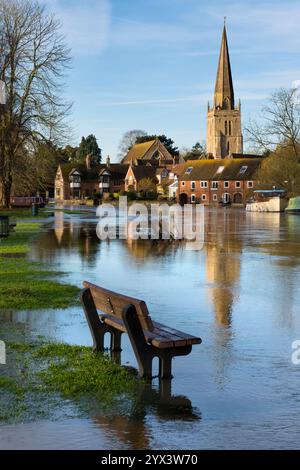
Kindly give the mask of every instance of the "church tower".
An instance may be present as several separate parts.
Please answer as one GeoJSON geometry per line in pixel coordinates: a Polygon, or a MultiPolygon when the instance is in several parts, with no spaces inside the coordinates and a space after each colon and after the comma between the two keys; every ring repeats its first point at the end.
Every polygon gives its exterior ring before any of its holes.
{"type": "Polygon", "coordinates": [[[233,85],[228,47],[226,29],[226,25],[224,24],[219,60],[214,97],[214,103],[212,107],[208,103],[207,124],[207,137],[206,141],[207,149],[207,153],[215,158],[224,158],[236,153],[243,154],[243,138],[241,130],[241,105],[235,106],[233,85]]]}

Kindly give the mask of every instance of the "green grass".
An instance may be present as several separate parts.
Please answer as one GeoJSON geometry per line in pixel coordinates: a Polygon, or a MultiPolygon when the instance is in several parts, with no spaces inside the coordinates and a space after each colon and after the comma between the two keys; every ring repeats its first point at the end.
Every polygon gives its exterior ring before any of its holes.
{"type": "Polygon", "coordinates": [[[52,408],[64,406],[71,401],[75,408],[85,413],[89,412],[93,414],[94,410],[100,407],[104,409],[111,406],[115,407],[120,398],[123,403],[133,398],[139,383],[136,376],[131,371],[117,364],[103,354],[94,354],[90,348],[57,343],[46,344],[38,343],[20,343],[6,342],[8,362],[15,364],[13,370],[5,367],[0,370],[0,422],[18,421],[26,419],[26,415],[32,419],[51,412],[52,408]]]}
{"type": "Polygon", "coordinates": [[[27,259],[25,255],[30,249],[30,244],[38,234],[41,227],[40,223],[26,223],[18,223],[14,232],[11,232],[9,237],[0,241],[0,309],[8,309],[25,310],[49,308],[64,308],[78,303],[79,289],[74,286],[57,282],[54,277],[62,276],[63,273],[48,270],[40,263],[35,263],[27,259]]]}
{"type": "Polygon", "coordinates": [[[42,224],[38,222],[28,223],[24,222],[22,223],[18,223],[14,230],[15,231],[11,231],[9,237],[0,241],[0,255],[4,254],[8,255],[19,254],[24,254],[28,252],[30,248],[30,242],[34,235],[38,234],[42,225],[42,224]]]}
{"type": "Polygon", "coordinates": [[[24,219],[39,219],[44,218],[49,216],[49,212],[53,212],[53,210],[49,209],[39,209],[39,211],[37,216],[33,216],[31,208],[14,208],[9,210],[7,209],[0,208],[0,215],[5,216],[9,216],[11,222],[12,221],[16,221],[24,219]]]}

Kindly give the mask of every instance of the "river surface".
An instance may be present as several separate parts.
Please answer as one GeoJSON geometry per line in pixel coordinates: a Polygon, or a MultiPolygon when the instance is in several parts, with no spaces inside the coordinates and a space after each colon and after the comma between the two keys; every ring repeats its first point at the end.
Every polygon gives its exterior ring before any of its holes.
{"type": "MultiPolygon", "coordinates": [[[[300,436],[300,366],[292,363],[292,342],[300,338],[300,216],[290,215],[247,213],[243,210],[223,209],[206,209],[205,214],[205,242],[202,250],[188,250],[183,242],[141,240],[100,242],[95,234],[97,220],[94,213],[83,215],[69,215],[57,212],[54,221],[47,224],[33,246],[29,256],[33,259],[42,261],[52,268],[67,272],[62,281],[81,286],[84,280],[146,300],[153,319],[178,329],[202,337],[203,343],[194,347],[190,356],[175,358],[173,365],[174,377],[171,390],[161,390],[158,381],[154,380],[151,390],[141,394],[139,412],[120,416],[98,416],[88,419],[62,417],[55,421],[42,421],[0,426],[0,449],[217,449],[282,449],[299,448],[300,436]]],[[[44,335],[50,339],[83,345],[92,345],[82,308],[76,307],[68,310],[27,312],[17,312],[4,316],[5,321],[23,324],[31,336],[44,335]]],[[[122,363],[135,366],[136,362],[127,338],[123,339],[122,363]]]]}

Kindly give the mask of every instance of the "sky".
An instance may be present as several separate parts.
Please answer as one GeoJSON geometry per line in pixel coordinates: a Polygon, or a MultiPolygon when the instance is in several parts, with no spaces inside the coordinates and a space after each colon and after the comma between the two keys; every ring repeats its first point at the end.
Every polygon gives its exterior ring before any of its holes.
{"type": "Polygon", "coordinates": [[[43,4],[61,20],[64,34],[73,56],[72,67],[66,78],[66,98],[73,102],[72,123],[74,130],[71,144],[78,144],[83,136],[95,134],[104,157],[110,154],[112,161],[117,161],[118,147],[124,133],[133,129],[141,129],[150,134],[165,134],[173,139],[180,149],[189,148],[198,141],[205,142],[207,101],[212,102],[224,19],[226,16],[227,32],[236,102],[240,97],[242,105],[242,118],[244,127],[251,119],[260,119],[261,109],[273,92],[283,87],[288,88],[300,83],[300,0],[277,1],[249,0],[237,1],[225,0],[42,0],[43,4]]]}

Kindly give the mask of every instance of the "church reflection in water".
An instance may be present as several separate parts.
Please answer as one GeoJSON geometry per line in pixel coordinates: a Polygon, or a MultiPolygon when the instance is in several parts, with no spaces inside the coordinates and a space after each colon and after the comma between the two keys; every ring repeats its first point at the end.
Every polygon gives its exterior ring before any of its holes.
{"type": "Polygon", "coordinates": [[[206,277],[209,284],[209,295],[213,303],[216,322],[221,326],[230,327],[232,318],[233,305],[238,291],[241,267],[242,241],[239,237],[239,218],[232,218],[230,212],[225,210],[222,219],[216,219],[216,213],[210,212],[207,217],[206,224],[206,241],[205,245],[206,261],[206,277]]]}

